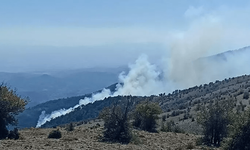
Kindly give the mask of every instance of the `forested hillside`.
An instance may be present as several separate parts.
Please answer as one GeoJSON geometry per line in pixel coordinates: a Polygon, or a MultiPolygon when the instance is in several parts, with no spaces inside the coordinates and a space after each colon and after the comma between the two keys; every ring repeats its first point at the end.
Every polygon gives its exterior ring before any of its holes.
{"type": "MultiPolygon", "coordinates": [[[[196,114],[195,110],[202,104],[211,103],[222,100],[227,99],[237,99],[237,107],[245,107],[250,104],[248,99],[243,99],[243,93],[249,93],[250,87],[250,75],[242,75],[244,76],[235,77],[223,80],[224,81],[217,81],[183,90],[176,90],[171,93],[167,94],[163,93],[159,95],[154,95],[147,97],[133,96],[129,96],[132,100],[135,105],[142,101],[146,100],[155,102],[159,103],[163,111],[168,117],[168,119],[181,120],[186,120],[186,119],[190,121],[195,118],[196,114]]],[[[69,123],[72,122],[77,122],[96,118],[101,110],[106,107],[115,102],[119,101],[120,105],[124,104],[124,101],[129,97],[125,96],[119,96],[115,97],[110,97],[103,100],[99,101],[83,106],[68,114],[67,115],[56,118],[45,124],[41,127],[51,127],[69,123]]],[[[190,122],[184,122],[187,124],[190,122]]],[[[185,125],[182,126],[185,128],[185,125]]]]}

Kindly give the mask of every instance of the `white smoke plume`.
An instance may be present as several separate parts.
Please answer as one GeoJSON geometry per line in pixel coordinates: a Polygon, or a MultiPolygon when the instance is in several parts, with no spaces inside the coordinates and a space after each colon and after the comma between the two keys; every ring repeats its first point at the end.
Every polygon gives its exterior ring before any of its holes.
{"type": "Polygon", "coordinates": [[[63,109],[65,108],[58,110],[54,111],[50,114],[46,114],[45,110],[44,112],[43,110],[41,114],[39,117],[38,123],[37,123],[36,127],[40,127],[47,122],[51,120],[60,116],[66,115],[67,114],[73,111],[74,109],[79,107],[83,105],[87,105],[88,103],[92,103],[96,101],[97,100],[101,100],[105,98],[106,97],[112,96],[111,95],[111,91],[108,89],[103,89],[101,93],[93,94],[91,98],[87,97],[83,99],[80,100],[78,104],[73,107],[67,108],[69,109],[63,109]]]}
{"type": "Polygon", "coordinates": [[[36,127],[40,127],[45,123],[55,118],[69,113],[73,111],[74,109],[86,104],[91,103],[92,103],[98,100],[102,100],[106,97],[122,95],[133,95],[140,96],[158,94],[167,90],[167,87],[166,82],[161,82],[164,80],[159,77],[163,73],[154,65],[150,64],[146,55],[142,55],[142,56],[137,59],[139,60],[136,60],[135,64],[129,66],[130,70],[128,74],[126,75],[123,73],[120,74],[119,79],[120,84],[117,84],[116,92],[112,94],[110,90],[108,89],[103,89],[102,92],[94,94],[93,93],[91,97],[87,97],[83,99],[81,99],[77,105],[71,108],[67,109],[62,109],[54,111],[50,114],[44,114],[46,113],[44,110],[40,116],[37,124],[36,127]]]}
{"type": "MultiPolygon", "coordinates": [[[[50,114],[45,114],[45,111],[43,111],[39,118],[38,122],[36,127],[39,127],[48,121],[60,116],[65,115],[73,111],[80,106],[95,102],[95,101],[102,100],[107,97],[111,97],[121,95],[145,96],[150,95],[154,95],[162,93],[167,93],[172,91],[177,88],[186,88],[191,85],[200,84],[205,83],[209,81],[214,81],[218,79],[221,79],[232,76],[246,74],[250,73],[250,67],[246,67],[250,62],[248,58],[250,55],[250,47],[245,49],[249,50],[248,51],[235,54],[231,53],[224,56],[226,60],[222,63],[220,57],[218,62],[205,57],[203,61],[197,61],[190,59],[186,59],[185,64],[177,64],[176,69],[174,64],[173,68],[169,69],[168,72],[164,72],[162,68],[158,68],[150,63],[149,62],[146,55],[143,55],[136,60],[135,64],[129,66],[130,70],[127,75],[125,73],[121,73],[119,77],[120,84],[117,84],[116,92],[112,93],[109,89],[104,89],[99,93],[93,94],[92,97],[87,97],[80,100],[78,105],[68,109],[62,109],[55,111],[50,114]],[[237,63],[234,62],[238,59],[237,63]],[[240,67],[244,65],[244,68],[240,67]]],[[[172,56],[171,60],[173,62],[180,60],[172,60],[176,58],[172,56]]]]}
{"type": "Polygon", "coordinates": [[[169,40],[170,52],[170,58],[165,61],[166,67],[166,71],[165,77],[169,80],[175,81],[175,83],[179,86],[184,88],[203,83],[205,82],[200,79],[203,75],[202,71],[205,69],[203,65],[196,64],[195,60],[205,56],[211,51],[218,47],[219,43],[221,40],[223,34],[223,30],[221,26],[219,18],[209,15],[201,18],[192,22],[187,30],[178,34],[174,34],[169,40]]]}
{"type": "Polygon", "coordinates": [[[136,60],[135,64],[129,66],[130,70],[128,74],[126,76],[124,73],[120,74],[119,79],[120,83],[123,83],[123,86],[120,85],[120,87],[118,86],[117,90],[114,94],[115,96],[118,95],[125,95],[140,96],[155,95],[165,91],[169,91],[168,87],[169,87],[163,77],[161,77],[164,73],[163,74],[162,69],[158,68],[154,65],[150,64],[146,55],[142,55],[136,60]]]}
{"type": "Polygon", "coordinates": [[[51,120],[57,117],[65,115],[73,111],[75,107],[76,109],[77,107],[76,105],[74,108],[64,109],[65,108],[55,111],[54,111],[50,114],[44,114],[47,112],[43,111],[42,110],[41,116],[40,114],[38,122],[36,126],[37,127],[42,127],[40,126],[51,120]]]}
{"type": "MultiPolygon", "coordinates": [[[[228,40],[228,29],[226,30],[222,27],[221,18],[209,14],[193,21],[192,21],[186,31],[176,33],[168,36],[166,44],[170,49],[165,49],[171,53],[166,57],[163,57],[161,67],[151,64],[148,60],[146,55],[143,55],[138,58],[135,63],[129,66],[130,70],[128,74],[122,73],[120,74],[119,79],[120,84],[118,84],[115,92],[113,93],[108,89],[104,89],[99,93],[93,94],[92,97],[85,98],[80,100],[78,105],[68,109],[63,109],[55,111],[50,114],[46,114],[43,111],[40,116],[36,127],[39,127],[48,121],[71,112],[76,108],[99,100],[103,100],[105,97],[121,95],[131,95],[138,96],[153,95],[170,92],[178,88],[179,89],[187,88],[192,86],[226,78],[250,73],[250,67],[248,66],[250,63],[250,46],[245,51],[233,53],[227,53],[221,57],[207,58],[199,59],[209,55],[217,53],[221,43],[225,43],[225,39],[228,40]]],[[[202,13],[202,8],[199,12],[199,14],[202,13]]]]}

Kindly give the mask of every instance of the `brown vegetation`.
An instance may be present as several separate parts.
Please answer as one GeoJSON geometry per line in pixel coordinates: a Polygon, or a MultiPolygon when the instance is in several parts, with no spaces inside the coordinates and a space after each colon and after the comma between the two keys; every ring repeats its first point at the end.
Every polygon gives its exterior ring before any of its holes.
{"type": "Polygon", "coordinates": [[[60,150],[64,149],[71,150],[83,149],[90,150],[101,150],[105,149],[110,150],[125,149],[142,150],[140,149],[147,150],[153,150],[164,149],[168,150],[183,149],[187,149],[190,145],[194,146],[198,149],[202,147],[196,147],[195,144],[196,136],[191,134],[166,133],[162,132],[158,133],[151,133],[143,131],[134,130],[133,135],[137,137],[138,141],[134,145],[132,141],[130,144],[111,143],[101,142],[100,139],[102,135],[103,128],[93,128],[91,129],[83,125],[81,126],[75,127],[75,131],[69,132],[62,128],[58,128],[62,133],[62,138],[58,139],[51,139],[47,138],[48,133],[55,130],[51,128],[45,129],[38,128],[24,129],[20,131],[20,139],[16,140],[2,140],[0,146],[0,150],[14,150],[19,149],[17,150],[32,149],[49,149],[60,150]]]}

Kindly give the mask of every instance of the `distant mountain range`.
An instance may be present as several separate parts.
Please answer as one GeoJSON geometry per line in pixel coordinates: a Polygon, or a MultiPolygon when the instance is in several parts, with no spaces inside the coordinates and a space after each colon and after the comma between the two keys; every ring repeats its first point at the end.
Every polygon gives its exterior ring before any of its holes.
{"type": "MultiPolygon", "coordinates": [[[[238,56],[244,55],[248,55],[249,57],[250,53],[250,46],[248,46],[235,50],[230,50],[225,52],[210,56],[211,57],[205,57],[208,59],[218,61],[225,62],[232,57],[234,57],[238,58],[238,56]]],[[[203,59],[205,58],[200,58],[203,59]]]]}
{"type": "Polygon", "coordinates": [[[14,73],[0,72],[0,82],[6,83],[12,87],[17,89],[18,94],[24,97],[29,97],[29,103],[27,107],[31,107],[44,102],[55,99],[66,97],[70,97],[80,95],[82,95],[93,92],[108,86],[113,83],[117,82],[117,78],[120,72],[127,70],[124,66],[119,68],[95,68],[72,70],[67,70],[54,72],[42,73],[37,72],[19,73],[14,73]]]}

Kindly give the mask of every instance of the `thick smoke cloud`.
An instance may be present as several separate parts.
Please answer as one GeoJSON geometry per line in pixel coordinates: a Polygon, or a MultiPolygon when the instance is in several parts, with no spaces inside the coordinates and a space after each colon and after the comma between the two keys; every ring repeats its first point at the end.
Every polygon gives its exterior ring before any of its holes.
{"type": "Polygon", "coordinates": [[[118,85],[117,91],[113,94],[116,96],[117,95],[138,95],[136,96],[153,95],[158,94],[165,91],[169,91],[168,86],[164,78],[160,77],[165,73],[161,71],[163,70],[159,68],[158,68],[154,65],[150,64],[146,55],[142,55],[136,60],[135,64],[129,66],[130,70],[128,74],[122,73],[120,74],[119,79],[120,83],[123,83],[123,85],[118,85]]]}
{"type": "MultiPolygon", "coordinates": [[[[36,127],[39,127],[45,123],[55,118],[69,113],[75,110],[74,109],[86,104],[94,102],[98,100],[102,100],[106,97],[122,95],[134,95],[139,96],[152,95],[156,95],[160,93],[167,93],[172,91],[177,88],[181,89],[186,88],[191,85],[195,85],[226,78],[238,75],[248,74],[250,73],[250,69],[247,64],[250,64],[250,60],[248,59],[250,55],[250,47],[249,47],[237,52],[226,53],[222,55],[217,55],[217,56],[194,60],[190,59],[186,59],[185,64],[178,64],[176,68],[172,66],[173,68],[169,69],[168,72],[163,72],[164,68],[158,68],[154,65],[150,64],[147,58],[147,56],[143,55],[139,57],[135,64],[129,66],[130,70],[127,75],[125,73],[121,73],[119,77],[119,83],[116,88],[116,92],[112,93],[109,89],[104,89],[99,93],[93,94],[92,97],[87,97],[80,100],[78,105],[68,109],[63,109],[55,111],[50,114],[45,114],[45,111],[43,111],[39,118],[38,122],[36,127]]],[[[170,60],[174,62],[178,60],[170,60]]],[[[175,57],[170,58],[174,59],[175,57]]]]}
{"type": "Polygon", "coordinates": [[[205,58],[199,61],[200,65],[204,66],[203,73],[202,71],[203,77],[202,81],[208,82],[218,80],[222,80],[225,78],[234,77],[247,74],[250,74],[250,66],[249,68],[250,60],[250,47],[245,47],[235,51],[230,51],[226,53],[220,54],[213,57],[211,57],[205,58]]]}
{"type": "MultiPolygon", "coordinates": [[[[221,55],[218,55],[211,57],[206,56],[217,53],[221,43],[225,43],[225,39],[227,39],[227,31],[222,27],[221,18],[209,14],[201,17],[191,22],[186,31],[178,32],[168,36],[166,45],[170,48],[166,51],[170,51],[169,55],[162,58],[162,64],[156,66],[150,63],[145,55],[140,56],[135,63],[129,66],[130,70],[127,74],[121,73],[119,77],[119,84],[117,85],[116,92],[112,93],[109,89],[105,89],[101,92],[93,95],[89,98],[81,99],[78,105],[68,109],[63,109],[55,111],[50,114],[42,113],[38,121],[37,126],[38,127],[50,120],[60,116],[71,112],[76,108],[89,103],[92,103],[98,100],[103,100],[105,97],[121,95],[134,95],[138,96],[153,95],[164,93],[168,93],[176,89],[182,89],[201,84],[230,77],[246,74],[250,74],[250,67],[248,66],[250,63],[250,47],[248,47],[243,50],[225,53],[221,55]]],[[[199,11],[197,13],[199,14],[203,11],[199,11]]]]}
{"type": "Polygon", "coordinates": [[[166,83],[161,77],[162,72],[154,65],[150,64],[146,55],[143,55],[137,59],[135,63],[129,66],[130,70],[126,76],[125,73],[121,73],[119,77],[119,83],[116,88],[116,92],[112,93],[109,89],[103,89],[102,92],[98,93],[92,95],[92,97],[87,97],[79,101],[79,104],[71,108],[67,109],[62,109],[55,111],[50,114],[46,114],[44,110],[39,118],[38,122],[36,126],[36,127],[40,127],[45,123],[55,118],[69,113],[74,110],[74,109],[86,104],[95,102],[95,101],[99,100],[103,100],[105,97],[123,95],[133,95],[140,96],[158,94],[165,91],[169,91],[170,90],[166,83]]]}
{"type": "Polygon", "coordinates": [[[222,36],[224,31],[221,25],[220,19],[214,16],[206,15],[201,18],[197,19],[190,24],[188,29],[177,34],[172,35],[168,41],[170,42],[166,43],[170,46],[170,58],[165,60],[165,72],[167,72],[164,77],[169,80],[174,81],[180,87],[185,88],[206,82],[202,80],[203,74],[203,70],[207,68],[202,64],[198,64],[196,60],[207,55],[219,47],[220,41],[222,40],[222,36]]]}

